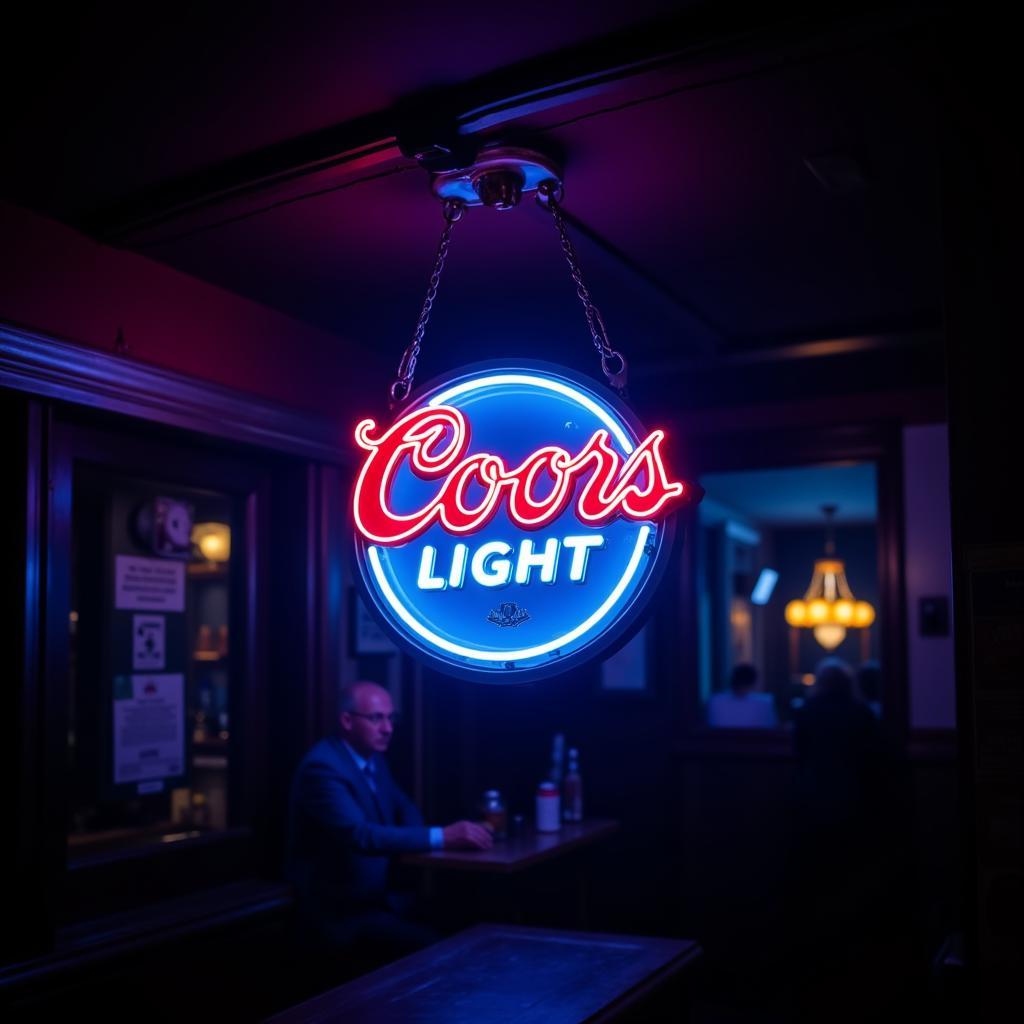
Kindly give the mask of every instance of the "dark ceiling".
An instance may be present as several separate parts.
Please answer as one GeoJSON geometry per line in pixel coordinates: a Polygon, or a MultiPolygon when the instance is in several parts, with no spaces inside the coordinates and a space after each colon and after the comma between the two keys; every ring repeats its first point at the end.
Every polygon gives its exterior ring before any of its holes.
{"type": "MultiPolygon", "coordinates": [[[[515,9],[437,3],[407,9],[376,3],[359,9],[289,6],[286,14],[231,16],[214,5],[177,6],[173,20],[156,27],[141,7],[77,14],[59,25],[25,24],[22,73],[6,84],[5,131],[10,155],[0,170],[3,197],[334,332],[342,339],[398,356],[415,322],[442,220],[425,171],[408,153],[430,143],[528,138],[565,159],[565,208],[580,222],[576,237],[585,272],[613,336],[643,380],[764,356],[789,380],[793,354],[822,353],[902,353],[898,377],[931,374],[941,310],[932,16],[918,8],[809,16],[792,9],[634,2],[546,5],[515,9]]],[[[457,226],[423,361],[428,374],[460,358],[522,354],[587,365],[589,340],[549,216],[530,199],[510,213],[473,208],[457,226]]]]}

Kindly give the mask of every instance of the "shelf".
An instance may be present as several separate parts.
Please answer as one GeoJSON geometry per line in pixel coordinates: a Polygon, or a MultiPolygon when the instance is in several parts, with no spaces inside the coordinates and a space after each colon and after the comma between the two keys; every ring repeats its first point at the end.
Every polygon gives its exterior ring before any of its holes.
{"type": "Polygon", "coordinates": [[[207,755],[213,757],[223,756],[228,753],[230,740],[217,737],[208,737],[201,740],[192,740],[192,751],[193,757],[207,755]]]}
{"type": "Polygon", "coordinates": [[[192,658],[195,661],[211,663],[225,661],[228,661],[229,654],[221,654],[216,651],[203,651],[193,651],[192,658]]]}
{"type": "Polygon", "coordinates": [[[197,562],[187,564],[186,568],[189,579],[193,581],[229,581],[229,570],[228,563],[197,562]]]}

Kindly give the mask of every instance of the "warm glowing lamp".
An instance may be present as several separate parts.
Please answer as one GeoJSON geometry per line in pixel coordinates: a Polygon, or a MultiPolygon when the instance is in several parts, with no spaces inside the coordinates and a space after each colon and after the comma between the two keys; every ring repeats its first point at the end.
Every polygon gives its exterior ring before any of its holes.
{"type": "Polygon", "coordinates": [[[824,648],[828,650],[833,650],[840,645],[846,636],[846,630],[843,626],[832,623],[824,623],[814,627],[813,634],[817,642],[824,648]]]}
{"type": "Polygon", "coordinates": [[[832,608],[832,619],[835,623],[844,627],[854,625],[856,603],[846,598],[841,598],[835,602],[832,608]]]}
{"type": "Polygon", "coordinates": [[[207,522],[194,524],[191,536],[192,541],[199,549],[204,558],[211,562],[221,563],[229,561],[231,545],[230,528],[227,524],[214,522],[207,522]]]}
{"type": "Polygon", "coordinates": [[[870,603],[856,599],[846,579],[844,561],[836,557],[832,522],[837,506],[822,506],[827,522],[825,555],[815,561],[811,581],[803,598],[790,601],[785,608],[785,620],[792,628],[811,628],[816,641],[827,650],[834,650],[846,638],[847,628],[867,629],[875,620],[875,611],[870,603]]]}
{"type": "Polygon", "coordinates": [[[854,606],[853,611],[853,625],[859,628],[867,628],[875,621],[875,611],[871,604],[865,601],[857,601],[854,606]]]}
{"type": "Polygon", "coordinates": [[[806,603],[802,600],[796,599],[789,602],[785,608],[785,617],[788,624],[793,627],[800,627],[807,624],[808,609],[806,603]]]}
{"type": "Polygon", "coordinates": [[[815,626],[826,623],[829,619],[830,611],[829,603],[821,598],[812,599],[808,604],[808,621],[809,625],[815,626]]]}

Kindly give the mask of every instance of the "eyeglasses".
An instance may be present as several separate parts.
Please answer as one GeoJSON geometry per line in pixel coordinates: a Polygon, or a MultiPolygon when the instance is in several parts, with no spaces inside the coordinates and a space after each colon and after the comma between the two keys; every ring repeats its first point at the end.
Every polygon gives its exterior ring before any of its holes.
{"type": "Polygon", "coordinates": [[[386,714],[379,712],[370,713],[348,712],[354,717],[360,717],[369,721],[372,725],[377,726],[381,725],[386,718],[392,726],[397,725],[400,715],[396,712],[386,714]]]}

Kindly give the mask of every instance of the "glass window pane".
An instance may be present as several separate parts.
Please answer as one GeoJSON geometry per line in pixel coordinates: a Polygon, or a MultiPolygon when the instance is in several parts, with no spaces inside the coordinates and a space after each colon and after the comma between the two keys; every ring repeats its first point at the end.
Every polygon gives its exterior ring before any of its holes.
{"type": "Polygon", "coordinates": [[[230,694],[231,679],[230,589],[232,501],[227,495],[150,480],[126,478],[85,464],[75,469],[72,550],[71,671],[71,725],[68,742],[71,795],[68,822],[69,860],[74,863],[118,849],[171,843],[226,829],[229,825],[228,770],[231,745],[230,694]]]}
{"type": "Polygon", "coordinates": [[[696,561],[700,699],[706,721],[711,727],[770,728],[788,723],[806,698],[817,666],[827,655],[845,660],[858,676],[860,698],[881,715],[878,627],[874,617],[879,605],[876,474],[873,463],[860,463],[707,474],[699,480],[707,493],[699,508],[696,561]]]}

